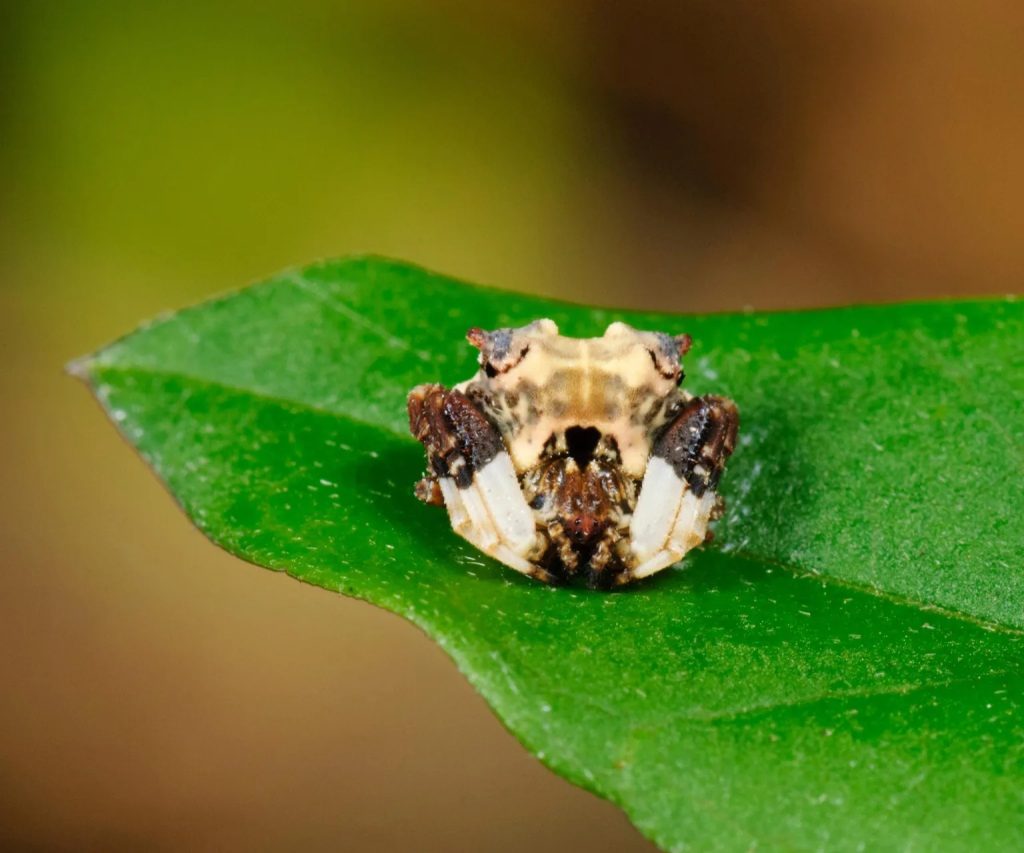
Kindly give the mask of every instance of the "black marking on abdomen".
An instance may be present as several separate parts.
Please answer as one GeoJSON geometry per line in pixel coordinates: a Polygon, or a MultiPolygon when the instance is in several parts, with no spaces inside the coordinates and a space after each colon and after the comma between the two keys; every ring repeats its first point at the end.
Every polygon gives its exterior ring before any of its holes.
{"type": "Polygon", "coordinates": [[[585,469],[593,457],[602,436],[601,432],[595,427],[572,426],[565,430],[565,437],[568,454],[573,458],[580,469],[585,469]]]}

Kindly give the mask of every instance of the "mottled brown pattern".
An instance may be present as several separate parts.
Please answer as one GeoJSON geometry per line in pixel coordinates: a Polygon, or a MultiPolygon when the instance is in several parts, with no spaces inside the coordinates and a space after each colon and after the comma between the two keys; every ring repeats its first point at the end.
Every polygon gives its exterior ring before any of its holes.
{"type": "Polygon", "coordinates": [[[417,485],[417,496],[431,504],[436,493],[436,478],[450,476],[463,488],[471,482],[473,474],[505,448],[498,432],[477,407],[461,392],[447,389],[440,385],[421,385],[413,389],[407,400],[411,432],[426,448],[431,473],[417,485]]]}
{"type": "Polygon", "coordinates": [[[655,443],[653,453],[670,463],[678,476],[686,481],[694,493],[699,496],[707,490],[716,488],[726,462],[734,450],[739,422],[739,416],[735,403],[725,398],[710,395],[691,400],[655,443]]]}

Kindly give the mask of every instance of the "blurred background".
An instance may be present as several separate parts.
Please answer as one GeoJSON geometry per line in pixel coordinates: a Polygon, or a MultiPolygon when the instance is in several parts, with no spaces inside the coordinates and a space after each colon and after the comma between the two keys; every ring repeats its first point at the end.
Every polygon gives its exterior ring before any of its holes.
{"type": "Polygon", "coordinates": [[[1020,291],[1024,268],[1024,8],[1017,0],[938,4],[919,0],[615,3],[596,0],[532,0],[495,4],[393,0],[180,3],[0,2],[0,657],[0,846],[7,848],[556,850],[571,844],[595,851],[648,848],[615,808],[553,776],[519,747],[431,642],[396,617],[243,564],[217,551],[196,533],[61,365],[149,317],[318,257],[372,250],[473,280],[590,302],[679,311],[806,306],[1020,291]]]}

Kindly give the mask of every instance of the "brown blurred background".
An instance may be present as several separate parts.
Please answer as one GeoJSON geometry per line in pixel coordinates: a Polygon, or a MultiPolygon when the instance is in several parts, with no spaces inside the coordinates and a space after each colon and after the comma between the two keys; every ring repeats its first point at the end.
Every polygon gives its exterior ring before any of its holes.
{"type": "Polygon", "coordinates": [[[0,3],[0,555],[0,846],[41,848],[554,850],[571,845],[598,851],[646,847],[614,808],[556,778],[519,748],[431,642],[393,616],[242,564],[205,543],[61,366],[153,315],[316,257],[368,250],[409,259],[470,279],[586,301],[683,311],[800,306],[1019,291],[1024,272],[1024,8],[1016,0],[734,3],[553,0],[484,5],[458,1],[183,3],[0,3]]]}

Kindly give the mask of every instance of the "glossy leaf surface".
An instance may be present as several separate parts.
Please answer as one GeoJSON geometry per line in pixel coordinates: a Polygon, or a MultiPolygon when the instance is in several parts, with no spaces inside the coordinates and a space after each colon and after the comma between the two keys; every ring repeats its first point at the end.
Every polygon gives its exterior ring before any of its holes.
{"type": "Polygon", "coordinates": [[[128,439],[137,446],[193,520],[213,541],[244,559],[380,605],[413,621],[443,646],[516,736],[554,770],[623,806],[639,829],[666,848],[1018,848],[1024,841],[1024,734],[1021,630],[1024,626],[1024,525],[1020,512],[1024,426],[1024,311],[1012,299],[788,313],[679,317],[590,309],[461,284],[405,265],[370,258],[317,264],[153,323],[77,365],[128,439]],[[686,387],[728,394],[741,406],[741,443],[721,485],[729,506],[713,548],[694,553],[678,568],[618,594],[541,587],[482,556],[449,532],[444,511],[418,504],[411,491],[424,466],[421,448],[406,434],[404,394],[420,381],[460,382],[475,370],[474,351],[463,341],[466,327],[516,325],[551,316],[566,335],[599,335],[610,320],[694,336],[686,387]]]}

